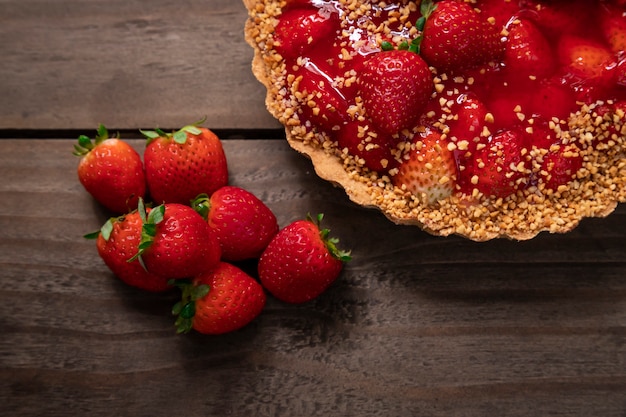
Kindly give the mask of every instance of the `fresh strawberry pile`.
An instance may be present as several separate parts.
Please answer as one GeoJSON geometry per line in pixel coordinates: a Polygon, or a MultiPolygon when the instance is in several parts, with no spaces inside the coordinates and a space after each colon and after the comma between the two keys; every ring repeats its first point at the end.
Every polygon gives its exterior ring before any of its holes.
{"type": "Polygon", "coordinates": [[[569,231],[585,216],[606,216],[617,203],[626,199],[623,157],[626,146],[626,3],[621,0],[396,0],[382,3],[374,0],[259,0],[250,10],[246,32],[249,43],[255,48],[254,73],[267,87],[268,109],[285,127],[289,143],[303,153],[315,154],[330,180],[342,184],[350,196],[356,195],[354,181],[367,185],[371,198],[355,197],[365,205],[375,205],[396,222],[420,225],[437,234],[457,233],[480,241],[498,236],[531,237],[542,230],[569,231]],[[335,174],[337,161],[353,183],[335,174]]]}
{"type": "Polygon", "coordinates": [[[173,306],[178,333],[186,333],[192,329],[205,334],[221,334],[237,330],[254,320],[262,311],[266,302],[266,291],[283,302],[303,303],[318,297],[337,279],[344,265],[350,258],[349,253],[337,247],[338,240],[329,236],[329,230],[321,227],[322,215],[296,221],[280,229],[275,215],[266,204],[249,191],[229,184],[227,159],[219,138],[209,129],[192,124],[170,134],[161,130],[141,131],[147,139],[143,157],[118,135],[110,138],[106,128],[100,125],[95,139],[80,135],[73,153],[81,158],[77,168],[79,181],[89,193],[114,215],[96,232],[85,236],[96,240],[98,254],[115,276],[127,284],[146,291],[161,292],[179,288],[182,299],[173,306]],[[257,273],[246,272],[238,263],[253,260],[258,266],[257,273]]]}

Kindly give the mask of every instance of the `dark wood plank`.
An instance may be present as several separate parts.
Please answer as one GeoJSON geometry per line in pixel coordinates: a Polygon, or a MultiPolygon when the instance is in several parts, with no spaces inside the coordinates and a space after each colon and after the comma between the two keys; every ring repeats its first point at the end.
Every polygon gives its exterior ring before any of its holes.
{"type": "Polygon", "coordinates": [[[254,78],[250,69],[253,51],[244,41],[243,28],[247,13],[241,1],[222,0],[173,2],[164,0],[114,1],[103,0],[89,1],[63,0],[53,2],[36,0],[11,0],[0,3],[0,80],[0,129],[93,129],[100,122],[117,129],[159,126],[174,129],[205,117],[212,128],[239,129],[277,128],[278,124],[265,110],[264,100],[265,90],[254,78]]]}
{"type": "Polygon", "coordinates": [[[284,416],[332,415],[351,416],[625,416],[626,403],[626,209],[622,206],[608,218],[586,220],[570,235],[544,234],[529,242],[494,241],[479,244],[455,237],[437,239],[414,228],[391,225],[380,213],[352,205],[342,191],[316,177],[308,161],[277,140],[229,140],[224,143],[230,163],[232,183],[252,190],[274,210],[282,226],[308,212],[324,212],[332,231],[354,250],[354,258],[336,284],[316,301],[296,307],[270,299],[262,316],[241,331],[219,337],[174,334],[169,310],[176,294],[151,295],[128,288],[113,278],[99,259],[93,244],[80,236],[99,227],[107,215],[85,194],[75,176],[76,159],[70,155],[71,140],[0,141],[0,319],[0,414],[16,416],[171,416],[223,416],[227,415],[284,416]]]}

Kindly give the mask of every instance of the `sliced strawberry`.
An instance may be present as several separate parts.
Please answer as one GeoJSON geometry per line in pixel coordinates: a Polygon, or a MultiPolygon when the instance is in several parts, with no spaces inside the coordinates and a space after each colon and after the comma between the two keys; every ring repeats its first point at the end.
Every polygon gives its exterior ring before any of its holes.
{"type": "Polygon", "coordinates": [[[489,19],[493,18],[498,28],[504,28],[510,21],[516,17],[520,10],[519,2],[507,0],[478,0],[475,5],[481,12],[481,14],[489,19]]]}
{"type": "Polygon", "coordinates": [[[441,138],[441,134],[434,130],[428,129],[415,137],[410,149],[403,159],[397,173],[391,178],[394,185],[410,192],[421,199],[425,204],[429,205],[446,198],[453,193],[456,183],[456,164],[453,152],[448,147],[448,141],[441,138]]]}
{"type": "Polygon", "coordinates": [[[528,88],[528,82],[521,85],[503,82],[502,84],[495,84],[499,88],[494,88],[491,96],[486,103],[487,107],[493,116],[494,120],[494,129],[492,132],[503,129],[507,129],[518,125],[528,118],[529,114],[528,111],[534,92],[528,88]]]}
{"type": "Polygon", "coordinates": [[[293,86],[294,90],[294,96],[302,103],[299,110],[299,116],[305,125],[307,121],[313,125],[318,127],[327,132],[331,132],[336,130],[348,120],[347,112],[348,104],[345,98],[339,89],[335,87],[333,79],[327,74],[319,70],[317,66],[311,63],[307,63],[295,73],[296,77],[296,81],[293,86]]]}
{"type": "Polygon", "coordinates": [[[576,111],[579,107],[576,103],[573,92],[566,86],[561,83],[556,79],[549,79],[536,82],[536,86],[533,90],[527,108],[529,117],[535,117],[539,115],[548,120],[555,117],[561,120],[565,120],[570,117],[570,113],[576,111]]]}
{"type": "MultiPolygon", "coordinates": [[[[503,44],[500,39],[501,27],[489,22],[468,4],[449,0],[444,0],[435,4],[432,13],[426,17],[420,49],[420,53],[429,64],[437,68],[439,72],[444,72],[482,64],[495,59],[500,56],[503,50],[503,44]]],[[[426,2],[426,1],[422,1],[422,8],[426,2]]]]}
{"type": "Polygon", "coordinates": [[[520,4],[524,10],[520,15],[532,20],[545,32],[548,38],[555,38],[563,34],[580,34],[587,33],[589,29],[589,21],[593,18],[595,11],[595,4],[591,6],[589,0],[552,0],[548,1],[542,0],[520,0],[520,4]]]}
{"type": "Polygon", "coordinates": [[[559,143],[560,139],[557,137],[557,133],[550,127],[550,121],[542,117],[536,117],[532,125],[522,132],[528,137],[529,145],[542,149],[550,149],[554,144],[559,143]]]}
{"type": "Polygon", "coordinates": [[[397,146],[399,139],[389,134],[377,131],[376,128],[363,122],[356,121],[350,122],[343,126],[337,134],[337,140],[339,149],[347,149],[348,153],[356,157],[363,165],[369,169],[380,173],[384,173],[397,166],[398,164],[394,154],[397,150],[397,146]]]}
{"type": "Polygon", "coordinates": [[[393,50],[375,54],[365,62],[363,70],[358,78],[359,90],[367,116],[383,131],[390,134],[394,134],[408,128],[412,128],[419,118],[433,90],[432,75],[427,65],[419,55],[406,50],[393,50]]]}
{"type": "Polygon", "coordinates": [[[574,35],[563,35],[558,42],[558,55],[564,81],[576,92],[578,99],[587,102],[592,102],[606,96],[609,90],[616,85],[616,72],[617,64],[614,54],[604,45],[593,40],[574,35]]]}
{"type": "Polygon", "coordinates": [[[567,146],[561,146],[558,151],[551,151],[543,157],[540,174],[540,180],[544,184],[546,189],[556,190],[561,186],[566,184],[575,178],[577,172],[582,168],[583,162],[583,157],[577,148],[571,144],[567,146]]]}
{"type": "Polygon", "coordinates": [[[454,117],[447,122],[449,129],[448,136],[454,140],[460,148],[458,149],[461,153],[473,152],[484,129],[492,129],[492,121],[488,116],[488,110],[484,103],[474,94],[471,93],[467,94],[462,94],[457,97],[450,109],[454,117]]]}
{"type": "Polygon", "coordinates": [[[556,63],[554,57],[554,53],[548,41],[543,34],[535,25],[532,21],[525,19],[519,19],[510,24],[508,38],[506,44],[504,58],[504,64],[507,71],[516,77],[526,78],[531,77],[542,78],[552,75],[556,68],[556,63]]]}
{"type": "Polygon", "coordinates": [[[600,7],[600,24],[602,33],[605,39],[614,53],[622,55],[626,53],[626,11],[624,10],[624,6],[618,7],[604,3],[600,7]]]}
{"type": "Polygon", "coordinates": [[[475,188],[486,196],[492,196],[498,198],[504,198],[527,186],[530,176],[530,162],[528,158],[528,148],[525,136],[514,130],[504,130],[490,137],[485,143],[478,147],[472,159],[467,160],[466,164],[460,172],[461,190],[467,194],[471,194],[475,188]]]}
{"type": "Polygon", "coordinates": [[[325,13],[316,8],[295,8],[284,13],[274,31],[274,48],[281,55],[286,58],[295,58],[301,55],[309,48],[320,41],[325,39],[327,40],[335,37],[335,32],[339,29],[340,23],[337,13],[325,13]]]}

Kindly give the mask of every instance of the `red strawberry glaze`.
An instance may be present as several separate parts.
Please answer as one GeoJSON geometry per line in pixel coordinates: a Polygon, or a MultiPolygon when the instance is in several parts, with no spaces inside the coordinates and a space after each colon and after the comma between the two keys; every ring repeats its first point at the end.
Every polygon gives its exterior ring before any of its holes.
{"type": "MultiPolygon", "coordinates": [[[[476,153],[476,146],[484,146],[504,136],[515,142],[512,146],[520,148],[529,167],[542,165],[530,155],[533,148],[546,149],[560,141],[553,125],[565,125],[570,114],[580,109],[581,101],[591,104],[597,100],[623,99],[626,95],[619,69],[624,68],[624,52],[615,54],[602,34],[612,30],[599,27],[606,19],[604,2],[589,3],[585,0],[556,2],[485,0],[472,5],[477,12],[484,3],[485,11],[471,18],[500,32],[503,52],[498,60],[478,65],[468,62],[444,73],[431,66],[436,91],[415,127],[425,123],[445,134],[456,150],[459,183],[456,192],[470,194],[474,191],[463,180],[463,171],[468,167],[475,168],[483,152],[476,153]]],[[[382,174],[392,174],[396,164],[388,161],[400,139],[391,140],[387,134],[380,134],[380,143],[361,143],[346,137],[370,123],[370,131],[375,131],[371,117],[363,107],[358,87],[359,77],[368,59],[382,53],[381,44],[386,41],[393,45],[409,42],[421,33],[413,25],[421,15],[418,6],[411,2],[385,3],[367,2],[359,6],[344,0],[290,0],[284,6],[275,31],[276,49],[284,57],[286,72],[292,76],[299,117],[308,131],[339,142],[339,147],[360,159],[366,154],[365,166],[382,174]],[[367,161],[366,147],[390,147],[370,153],[375,158],[381,156],[382,161],[367,161]]],[[[514,187],[485,183],[475,187],[483,194],[504,197],[534,183],[529,180],[514,187]]],[[[572,178],[561,175],[558,179],[566,183],[572,178]]],[[[405,140],[410,141],[413,134],[404,131],[405,140]]],[[[530,172],[533,179],[543,176],[530,172]]],[[[610,4],[612,10],[621,6],[610,4]]],[[[551,179],[551,189],[557,180],[551,179]]]]}

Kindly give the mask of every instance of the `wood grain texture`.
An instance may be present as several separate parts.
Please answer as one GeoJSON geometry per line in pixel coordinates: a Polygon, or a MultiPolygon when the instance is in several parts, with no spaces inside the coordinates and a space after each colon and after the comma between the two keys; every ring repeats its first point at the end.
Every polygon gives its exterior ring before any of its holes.
{"type": "Polygon", "coordinates": [[[316,178],[309,162],[278,140],[228,140],[224,144],[230,164],[231,182],[255,193],[274,210],[282,227],[309,212],[325,212],[328,226],[355,255],[338,281],[319,299],[301,306],[286,305],[270,297],[262,316],[241,331],[223,336],[175,335],[169,311],[176,294],[151,295],[127,287],[114,278],[97,256],[94,244],[80,236],[98,228],[108,215],[83,191],[75,176],[76,159],[70,155],[72,140],[4,140],[0,142],[0,277],[0,415],[23,416],[314,416],[625,416],[626,410],[626,209],[622,206],[608,218],[586,220],[570,235],[542,235],[528,242],[494,241],[480,244],[457,238],[434,238],[414,228],[393,225],[377,212],[353,206],[342,191],[316,178]]]}
{"type": "Polygon", "coordinates": [[[171,2],[164,0],[54,0],[0,0],[0,81],[0,129],[93,129],[99,122],[116,129],[165,127],[176,128],[205,117],[212,128],[239,129],[278,128],[278,124],[264,108],[265,90],[253,77],[251,71],[252,50],[244,41],[243,28],[247,13],[242,1],[223,0],[171,2]]]}

